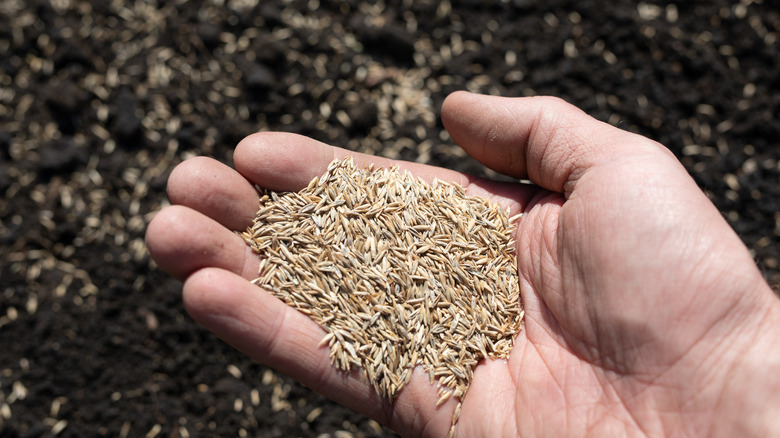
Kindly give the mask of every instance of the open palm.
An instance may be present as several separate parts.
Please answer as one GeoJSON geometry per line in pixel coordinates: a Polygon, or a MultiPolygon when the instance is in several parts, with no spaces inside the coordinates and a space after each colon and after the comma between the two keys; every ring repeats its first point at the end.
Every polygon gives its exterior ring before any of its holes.
{"type": "MultiPolygon", "coordinates": [[[[276,190],[300,190],[333,160],[353,154],[356,164],[398,165],[427,180],[439,179],[463,184],[468,193],[492,199],[513,214],[523,212],[516,235],[519,273],[526,321],[508,361],[485,361],[478,366],[461,411],[458,436],[728,434],[749,419],[742,410],[767,403],[766,397],[741,397],[745,386],[758,383],[753,373],[772,348],[778,321],[777,302],[741,242],[667,149],[644,138],[602,124],[559,100],[546,98],[508,99],[456,93],[446,100],[442,117],[453,139],[478,160],[502,173],[531,180],[536,185],[517,185],[472,178],[454,171],[356,154],[292,134],[264,133],[248,137],[234,153],[235,170],[208,158],[191,159],[173,170],[168,191],[174,205],[157,214],[146,233],[151,254],[163,269],[184,281],[184,304],[197,321],[251,357],[287,373],[313,389],[386,424],[404,436],[446,436],[455,404],[453,399],[436,409],[436,391],[420,368],[392,405],[374,394],[359,372],[343,373],[330,367],[327,348],[317,346],[324,333],[314,322],[248,282],[257,273],[258,258],[232,230],[242,230],[253,220],[258,200],[254,185],[276,190]]],[[[757,417],[748,427],[766,427],[757,417]]]]}

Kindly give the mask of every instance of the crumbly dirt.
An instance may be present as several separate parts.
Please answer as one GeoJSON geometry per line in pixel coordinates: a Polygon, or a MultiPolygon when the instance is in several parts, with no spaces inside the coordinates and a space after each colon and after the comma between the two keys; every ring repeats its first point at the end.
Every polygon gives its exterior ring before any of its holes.
{"type": "Polygon", "coordinates": [[[668,2],[532,1],[390,1],[378,6],[356,1],[306,0],[151,1],[1,0],[0,9],[0,345],[0,437],[63,436],[304,436],[393,436],[388,430],[315,394],[280,374],[250,361],[195,324],[182,308],[179,283],[161,272],[149,258],[142,236],[149,218],[167,203],[164,184],[172,168],[186,158],[204,154],[231,163],[233,146],[243,137],[258,130],[292,131],[355,150],[493,176],[452,145],[437,116],[445,95],[459,89],[511,96],[551,94],[563,97],[597,118],[653,138],[670,147],[740,235],[770,282],[780,283],[780,149],[780,78],[780,8],[775,0],[668,2]]]}

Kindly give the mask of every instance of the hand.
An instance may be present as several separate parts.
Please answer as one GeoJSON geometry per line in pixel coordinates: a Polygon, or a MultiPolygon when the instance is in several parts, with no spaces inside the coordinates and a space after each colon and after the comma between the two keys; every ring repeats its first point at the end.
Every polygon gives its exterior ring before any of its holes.
{"type": "Polygon", "coordinates": [[[442,109],[443,122],[454,140],[481,163],[507,175],[529,179],[536,185],[516,185],[473,178],[453,171],[356,154],[292,134],[263,133],[250,136],[239,144],[234,154],[235,170],[208,158],[189,159],[174,170],[167,185],[173,206],[160,212],[148,227],[147,240],[153,257],[163,269],[184,281],[183,297],[186,308],[198,322],[251,357],[288,374],[316,391],[382,422],[404,436],[447,436],[455,400],[436,408],[436,391],[420,368],[392,405],[374,394],[359,372],[343,373],[330,367],[327,347],[317,346],[324,333],[313,321],[248,282],[257,275],[258,258],[232,230],[244,230],[255,215],[258,198],[252,184],[275,190],[300,190],[332,161],[353,154],[356,164],[398,165],[431,182],[435,178],[460,183],[471,193],[499,202],[512,215],[523,211],[516,234],[519,276],[526,321],[508,361],[486,361],[477,367],[456,428],[459,436],[543,435],[560,436],[766,434],[778,427],[780,361],[777,350],[780,321],[778,300],[763,279],[746,248],[670,152],[657,143],[597,121],[557,98],[498,98],[458,92],[447,98],[442,109]]]}

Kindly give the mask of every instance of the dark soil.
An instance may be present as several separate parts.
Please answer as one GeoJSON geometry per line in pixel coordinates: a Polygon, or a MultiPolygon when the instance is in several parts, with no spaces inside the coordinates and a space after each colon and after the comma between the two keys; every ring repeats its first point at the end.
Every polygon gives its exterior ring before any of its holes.
{"type": "Polygon", "coordinates": [[[182,308],[179,283],[162,273],[150,260],[143,239],[147,221],[166,203],[165,182],[173,166],[189,157],[205,154],[230,163],[232,148],[241,138],[257,130],[280,130],[300,133],[355,150],[490,175],[451,144],[437,117],[445,95],[459,88],[509,96],[552,94],[565,98],[597,118],[665,143],[680,159],[746,243],[769,281],[780,282],[780,146],[780,3],[774,0],[640,3],[629,1],[389,1],[387,7],[349,0],[221,1],[157,1],[5,0],[0,6],[0,437],[68,436],[173,437],[220,436],[390,436],[376,423],[332,403],[282,375],[250,361],[195,324],[182,308]]]}

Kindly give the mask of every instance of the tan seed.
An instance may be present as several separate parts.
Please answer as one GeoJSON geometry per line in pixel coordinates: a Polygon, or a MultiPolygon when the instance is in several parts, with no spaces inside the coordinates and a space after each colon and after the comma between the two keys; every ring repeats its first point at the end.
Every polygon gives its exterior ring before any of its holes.
{"type": "Polygon", "coordinates": [[[476,364],[483,358],[506,358],[518,333],[522,330],[523,311],[519,301],[519,287],[512,236],[518,216],[509,218],[505,211],[483,199],[465,195],[463,187],[439,181],[431,185],[397,169],[357,168],[349,158],[331,163],[327,171],[298,193],[263,192],[254,222],[242,235],[248,245],[263,258],[255,283],[313,319],[327,331],[319,346],[329,345],[332,365],[345,371],[357,365],[380,395],[391,401],[409,381],[413,367],[420,365],[440,386],[437,406],[453,396],[459,400],[452,418],[452,435],[476,364]]]}

